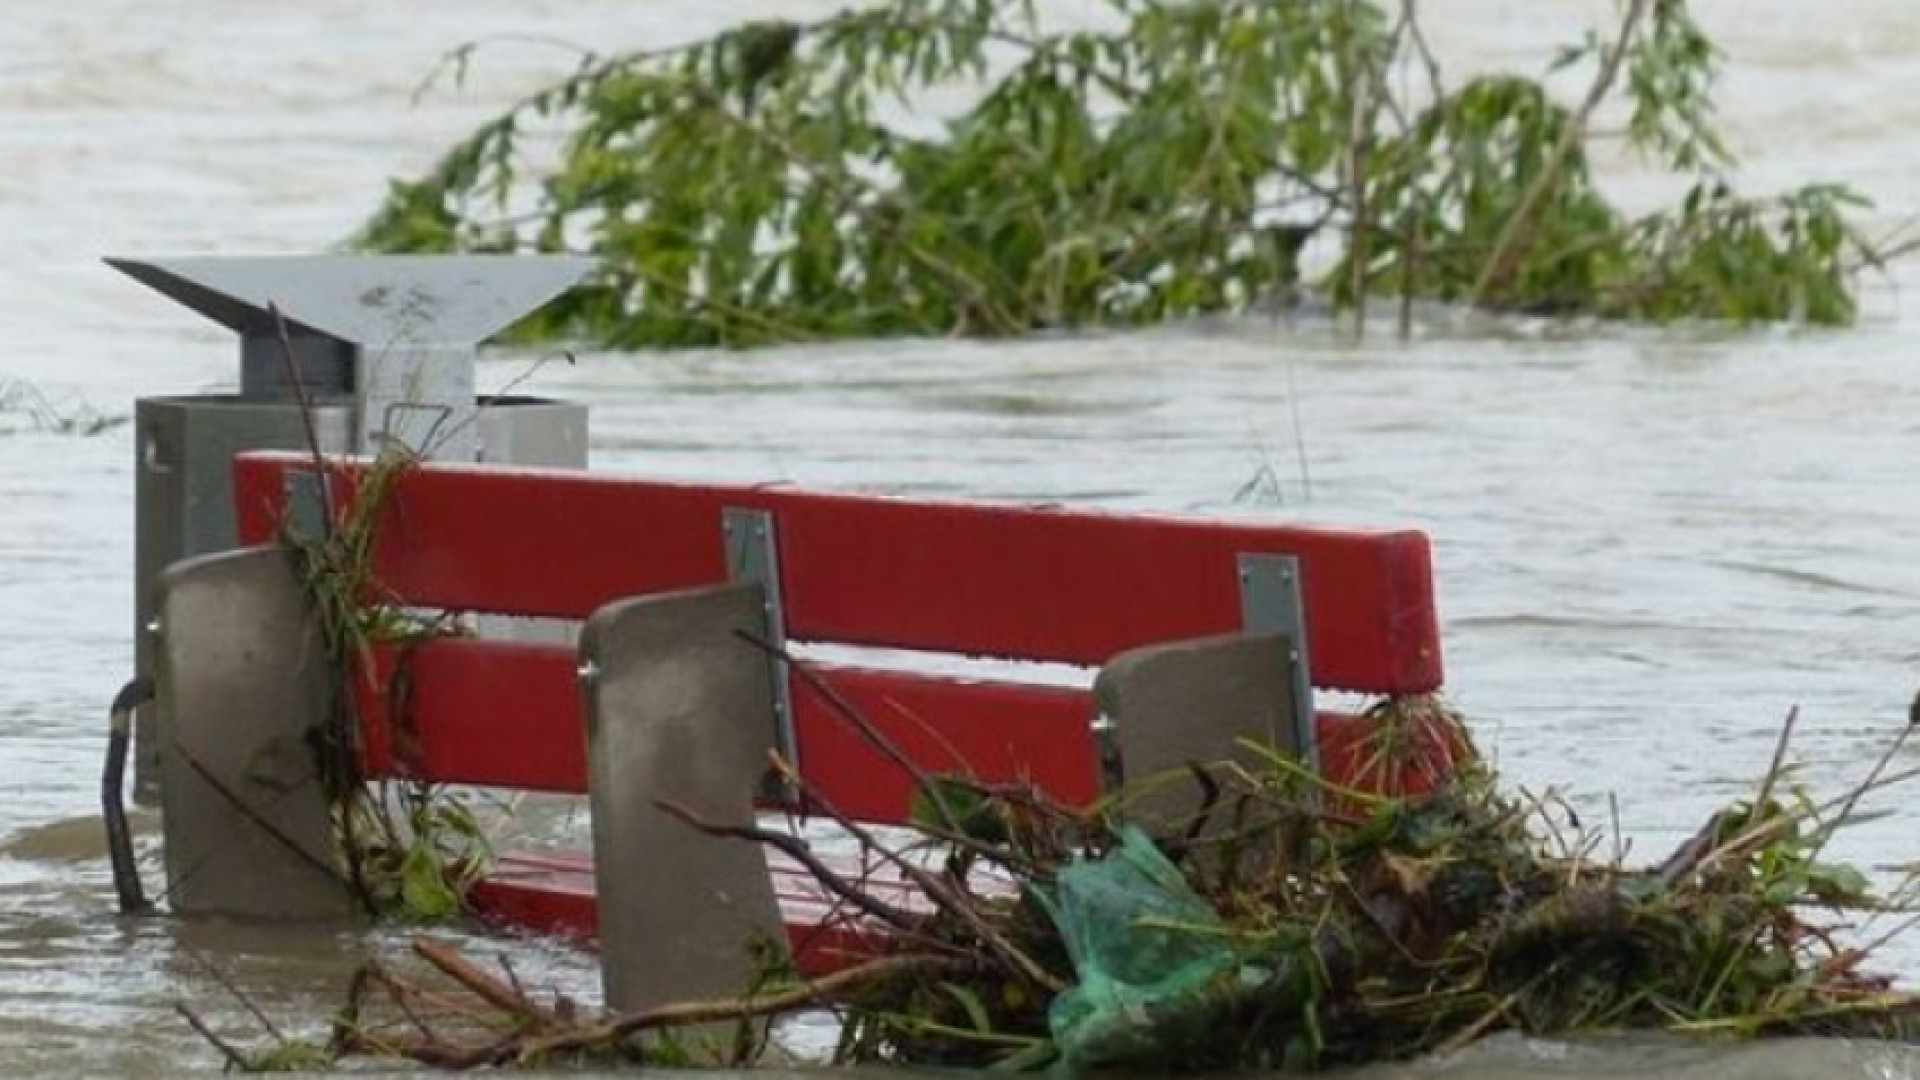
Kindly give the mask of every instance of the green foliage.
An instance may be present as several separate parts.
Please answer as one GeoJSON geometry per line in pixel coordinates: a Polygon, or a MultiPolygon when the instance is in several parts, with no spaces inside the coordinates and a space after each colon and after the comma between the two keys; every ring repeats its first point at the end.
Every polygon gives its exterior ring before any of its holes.
{"type": "Polygon", "coordinates": [[[493,859],[488,834],[465,797],[442,784],[398,780],[373,787],[362,775],[357,751],[359,722],[352,679],[384,693],[394,725],[395,751],[404,761],[416,752],[416,734],[407,727],[411,653],[422,642],[453,632],[446,616],[426,617],[397,606],[374,572],[374,551],[397,484],[417,460],[408,452],[388,449],[351,480],[351,497],[336,515],[332,501],[347,494],[349,475],[316,457],[331,526],[316,537],[288,531],[285,538],[303,557],[303,585],[318,612],[335,678],[338,706],[330,728],[320,734],[320,763],[332,807],[335,842],[349,887],[368,914],[437,922],[463,913],[466,890],[483,875],[493,859]],[[394,670],[385,674],[378,658],[385,650],[395,658],[394,670]]]}
{"type": "Polygon", "coordinates": [[[1732,162],[1711,120],[1718,53],[1680,0],[1626,0],[1614,37],[1594,33],[1556,56],[1551,68],[1595,71],[1580,108],[1558,104],[1537,78],[1497,74],[1447,88],[1412,11],[1366,0],[1110,0],[1111,29],[1048,29],[1025,0],[895,0],[811,23],[757,21],[682,48],[585,60],[575,74],[518,104],[456,145],[424,178],[397,183],[357,240],[374,251],[587,252],[605,260],[599,277],[522,328],[527,335],[591,337],[617,347],[734,345],[887,334],[1016,334],[1041,328],[1139,324],[1285,301],[1312,286],[1351,306],[1373,297],[1428,298],[1545,314],[1845,323],[1855,314],[1849,272],[1876,259],[1844,215],[1860,202],[1844,188],[1821,184],[1762,201],[1735,196],[1721,174],[1732,162]],[[1590,171],[1585,139],[1593,110],[1616,98],[1626,107],[1628,143],[1691,185],[1680,207],[1634,220],[1603,198],[1590,171]],[[968,101],[937,126],[914,113],[925,101],[968,101]],[[1319,281],[1301,281],[1310,241],[1333,267],[1319,281]]]}
{"type": "Polygon", "coordinates": [[[246,1073],[310,1073],[329,1070],[334,1066],[335,1056],[328,1048],[301,1040],[282,1040],[262,1050],[245,1056],[243,1060],[229,1063],[231,1067],[246,1073]]]}
{"type": "Polygon", "coordinates": [[[373,911],[416,921],[443,921],[463,914],[466,891],[483,876],[491,863],[492,851],[487,834],[467,799],[443,786],[417,782],[386,784],[387,791],[363,791],[352,808],[362,822],[353,832],[358,848],[353,854],[358,876],[373,911]]]}

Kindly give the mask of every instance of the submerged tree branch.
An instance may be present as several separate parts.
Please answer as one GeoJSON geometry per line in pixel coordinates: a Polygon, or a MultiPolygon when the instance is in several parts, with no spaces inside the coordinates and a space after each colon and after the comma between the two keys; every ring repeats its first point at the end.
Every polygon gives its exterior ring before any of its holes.
{"type": "Polygon", "coordinates": [[[1140,0],[1117,6],[1118,27],[1096,31],[1036,26],[1018,2],[896,0],[807,24],[763,20],[682,47],[597,60],[478,129],[421,181],[400,184],[360,237],[375,250],[587,251],[605,261],[595,285],[524,325],[526,336],[594,337],[621,346],[740,345],[893,334],[1004,335],[1078,326],[1127,326],[1253,307],[1318,288],[1362,318],[1371,297],[1398,295],[1404,328],[1414,297],[1555,316],[1848,322],[1855,313],[1849,273],[1885,260],[1847,224],[1844,188],[1806,195],[1782,217],[1742,214],[1721,194],[1703,214],[1694,193],[1666,216],[1631,222],[1602,198],[1585,158],[1595,115],[1608,101],[1631,101],[1628,135],[1697,192],[1718,184],[1727,159],[1710,121],[1713,50],[1679,0],[1630,0],[1590,47],[1599,67],[1575,108],[1554,106],[1541,80],[1502,75],[1447,86],[1416,0],[1273,4],[1270,0],[1140,0]],[[536,168],[518,152],[527,133],[557,124],[570,134],[553,168],[536,168]],[[1309,282],[1301,251],[1309,239],[1334,257],[1334,270],[1309,282]],[[899,103],[917,122],[884,121],[881,103],[899,103]],[[927,99],[972,103],[926,113],[927,99]]]}
{"type": "Polygon", "coordinates": [[[1601,58],[1600,67],[1582,103],[1562,129],[1561,135],[1511,213],[1473,285],[1469,299],[1476,304],[1485,304],[1492,290],[1507,279],[1536,217],[1559,182],[1569,157],[1584,139],[1593,115],[1612,89],[1638,30],[1652,4],[1652,0],[1632,0],[1613,45],[1601,58]]]}

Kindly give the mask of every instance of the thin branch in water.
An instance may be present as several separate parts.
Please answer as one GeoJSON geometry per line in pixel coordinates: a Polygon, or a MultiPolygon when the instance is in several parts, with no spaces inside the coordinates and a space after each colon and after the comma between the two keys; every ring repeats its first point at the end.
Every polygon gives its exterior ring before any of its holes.
{"type": "Polygon", "coordinates": [[[1009,941],[985,919],[979,911],[945,879],[924,869],[897,851],[880,842],[865,825],[840,812],[833,804],[806,786],[803,780],[775,757],[776,767],[783,769],[785,778],[805,795],[821,812],[855,839],[862,847],[892,864],[936,905],[962,922],[979,937],[982,947],[1029,981],[1057,995],[1069,985],[1049,972],[1009,941]]]}
{"type": "Polygon", "coordinates": [[[1910,725],[1903,725],[1861,782],[1840,802],[1838,813],[1830,824],[1824,827],[1818,842],[1807,856],[1808,862],[1817,861],[1835,833],[1852,819],[1853,812],[1862,798],[1881,784],[1886,771],[1914,733],[1914,728],[1910,725]]]}
{"type": "Polygon", "coordinates": [[[1652,0],[1632,0],[1613,47],[1603,57],[1600,69],[1576,113],[1572,114],[1537,174],[1506,221],[1469,295],[1474,306],[1484,306],[1493,288],[1503,282],[1518,254],[1524,232],[1528,231],[1552,190],[1559,183],[1565,164],[1588,127],[1592,117],[1615,83],[1639,26],[1651,8],[1652,0]]]}
{"type": "Polygon", "coordinates": [[[309,453],[316,471],[321,509],[322,538],[331,532],[335,521],[328,462],[318,434],[316,406],[301,370],[285,317],[276,303],[269,301],[267,308],[280,348],[280,354],[289,384],[294,392],[309,453]]]}
{"type": "Polygon", "coordinates": [[[417,938],[411,943],[414,953],[445,975],[474,993],[490,1005],[510,1015],[531,1023],[537,1030],[551,1030],[556,1024],[555,1018],[512,986],[481,969],[449,945],[424,938],[417,938]]]}
{"type": "Polygon", "coordinates": [[[581,70],[589,69],[600,57],[585,46],[557,36],[531,33],[499,33],[476,38],[447,51],[420,81],[410,95],[410,105],[419,106],[438,85],[444,76],[451,70],[455,89],[464,88],[473,57],[486,47],[507,44],[528,44],[571,52],[577,56],[581,70]]]}
{"type": "Polygon", "coordinates": [[[746,998],[679,1003],[615,1018],[599,1025],[542,1039],[527,1040],[516,1055],[519,1060],[532,1060],[560,1051],[584,1049],[616,1042],[641,1031],[722,1021],[754,1019],[835,1000],[844,994],[894,979],[962,974],[979,969],[978,961],[937,955],[909,954],[877,959],[773,993],[746,998]]]}
{"type": "Polygon", "coordinates": [[[1799,716],[1799,706],[1794,704],[1790,709],[1778,735],[1772,757],[1754,801],[1756,812],[1764,812],[1763,808],[1771,801],[1774,788],[1785,767],[1785,759],[1799,716]]]}
{"type": "Polygon", "coordinates": [[[239,986],[205,954],[185,944],[180,944],[183,951],[230,996],[250,1014],[275,1041],[285,1041],[285,1036],[279,1028],[239,986]]]}
{"type": "MultiPolygon", "coordinates": [[[[183,753],[182,757],[195,775],[208,784],[228,805],[301,861],[329,878],[339,879],[338,871],[323,859],[305,848],[249,804],[193,755],[183,753]]],[[[195,866],[175,880],[167,895],[176,890],[200,867],[195,866]]],[[[279,798],[286,798],[295,788],[283,793],[279,798]]]]}
{"type": "Polygon", "coordinates": [[[175,1002],[174,1007],[176,1013],[183,1017],[192,1029],[226,1058],[226,1071],[254,1072],[252,1060],[213,1031],[209,1025],[184,1002],[175,1002]]]}
{"type": "Polygon", "coordinates": [[[414,1008],[413,995],[408,992],[409,987],[383,968],[372,966],[361,970],[370,973],[371,978],[385,991],[390,1001],[424,1038],[432,1035],[431,1028],[414,1008]]]}
{"type": "Polygon", "coordinates": [[[656,799],[655,806],[698,831],[717,838],[742,840],[773,848],[800,863],[821,885],[850,906],[899,930],[911,931],[923,924],[924,919],[865,893],[818,857],[804,839],[787,833],[753,826],[736,826],[709,822],[697,816],[690,808],[667,799],[656,799]]]}
{"type": "Polygon", "coordinates": [[[792,673],[821,699],[837,717],[849,726],[870,746],[911,779],[918,790],[925,792],[948,829],[957,834],[964,834],[957,818],[929,774],[916,763],[876,726],[864,712],[829,682],[785,648],[752,634],[742,632],[739,636],[768,655],[783,662],[792,673]]]}

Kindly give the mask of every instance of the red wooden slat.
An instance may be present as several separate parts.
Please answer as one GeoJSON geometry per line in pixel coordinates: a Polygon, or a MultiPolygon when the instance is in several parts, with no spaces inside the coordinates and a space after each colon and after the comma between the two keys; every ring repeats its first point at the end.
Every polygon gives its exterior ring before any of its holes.
{"type": "MultiPolygon", "coordinates": [[[[443,637],[420,644],[401,665],[389,652],[378,663],[382,686],[398,671],[400,692],[392,699],[369,692],[365,679],[358,679],[364,766],[373,777],[412,777],[444,782],[582,794],[586,793],[585,740],[571,651],[561,647],[443,637]],[[404,720],[396,725],[389,702],[404,701],[404,720]]],[[[926,773],[964,773],[986,782],[1029,781],[1069,805],[1089,803],[1100,794],[1089,694],[1082,689],[989,681],[963,681],[903,672],[815,664],[819,676],[863,715],[892,747],[926,773]]],[[[802,770],[810,785],[838,810],[861,821],[903,822],[912,804],[913,777],[873,745],[809,686],[796,680],[794,697],[802,770]]],[[[1323,767],[1334,782],[1405,793],[1426,790],[1434,775],[1375,776],[1369,723],[1359,717],[1323,712],[1316,723],[1323,767]]],[[[1451,757],[1442,732],[1411,732],[1430,760],[1445,765],[1451,757]]]]}
{"type": "Polygon", "coordinates": [[[449,637],[428,640],[405,650],[385,650],[377,655],[375,679],[354,678],[362,744],[362,763],[367,775],[567,793],[586,792],[586,750],[574,651],[566,647],[449,637]]]}
{"type": "MultiPolygon", "coordinates": [[[[1093,710],[1090,693],[1079,689],[996,682],[965,682],[856,668],[822,668],[828,684],[855,707],[898,752],[928,774],[965,774],[988,783],[1030,781],[1055,798],[1075,806],[1098,798],[1099,780],[1091,723],[1093,710]]],[[[904,822],[910,809],[915,780],[805,685],[796,685],[795,698],[801,774],[836,810],[861,820],[904,822]]]]}
{"type": "MultiPolygon", "coordinates": [[[[503,855],[494,874],[469,890],[468,901],[478,916],[489,924],[555,935],[583,945],[594,945],[598,937],[598,906],[591,860],[583,856],[523,855],[503,855]]],[[[770,868],[797,969],[810,978],[841,970],[877,955],[887,942],[884,937],[865,933],[859,925],[837,915],[827,918],[829,908],[815,900],[810,878],[794,866],[775,862],[770,868]]],[[[827,855],[824,859],[853,878],[860,870],[852,861],[827,855]]],[[[904,898],[890,895],[887,899],[899,902],[904,898]]]]}
{"type": "MultiPolygon", "coordinates": [[[[475,887],[469,898],[483,918],[496,924],[557,934],[585,943],[596,939],[598,926],[592,859],[582,854],[510,854],[502,857],[492,876],[475,887]]],[[[810,975],[825,974],[874,955],[881,943],[865,935],[819,900],[809,877],[776,854],[769,859],[775,888],[800,969],[810,975]]],[[[1318,737],[1331,781],[1365,790],[1389,789],[1411,794],[1429,789],[1437,771],[1451,763],[1451,750],[1440,733],[1416,733],[1424,756],[1397,775],[1361,774],[1371,756],[1367,745],[1371,724],[1363,717],[1322,712],[1317,721],[1318,737]]],[[[911,885],[881,877],[870,879],[874,887],[889,891],[888,899],[900,906],[912,906],[911,885]]],[[[860,868],[850,860],[819,853],[848,878],[861,876],[860,868]]]]}
{"type": "MultiPolygon", "coordinates": [[[[561,647],[454,638],[424,641],[400,659],[390,650],[379,655],[374,686],[399,688],[391,695],[370,689],[368,679],[356,678],[364,767],[372,777],[409,777],[464,784],[584,794],[587,790],[584,729],[572,651],[561,647]]],[[[989,782],[1030,779],[1059,799],[1084,803],[1098,794],[1085,691],[819,665],[814,669],[903,754],[926,772],[965,772],[989,782]]],[[[841,812],[861,820],[902,822],[910,807],[913,778],[866,741],[811,688],[796,684],[795,705],[803,773],[812,787],[841,812]]]]}
{"type": "MultiPolygon", "coordinates": [[[[397,594],[420,606],[581,618],[610,599],[724,581],[719,514],[726,507],[768,510],[776,517],[789,634],[800,639],[1097,665],[1131,646],[1231,631],[1241,622],[1235,555],[1248,552],[1295,554],[1303,564],[1314,684],[1384,694],[1432,691],[1441,685],[1442,671],[1427,538],[1416,532],[1366,532],[1047,509],[927,502],[742,487],[670,484],[583,473],[433,465],[405,475],[378,547],[377,574],[397,594]]],[[[247,454],[236,465],[236,496],[244,540],[271,539],[287,471],[311,467],[297,454],[247,454]]]]}
{"type": "Polygon", "coordinates": [[[561,937],[584,945],[598,942],[598,905],[592,860],[581,854],[569,866],[548,858],[529,859],[517,854],[501,855],[492,874],[469,888],[467,902],[484,923],[561,937]]]}

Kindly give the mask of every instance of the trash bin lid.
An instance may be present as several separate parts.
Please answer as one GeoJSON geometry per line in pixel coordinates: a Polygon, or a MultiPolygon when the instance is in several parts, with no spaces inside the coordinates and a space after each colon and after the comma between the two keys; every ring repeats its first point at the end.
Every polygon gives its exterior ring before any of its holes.
{"type": "Polygon", "coordinates": [[[592,270],[597,262],[588,257],[489,255],[371,256],[208,256],[153,259],[106,258],[111,266],[234,331],[247,336],[278,332],[268,307],[276,306],[289,323],[358,345],[470,346],[479,344],[570,287],[592,270]]]}

